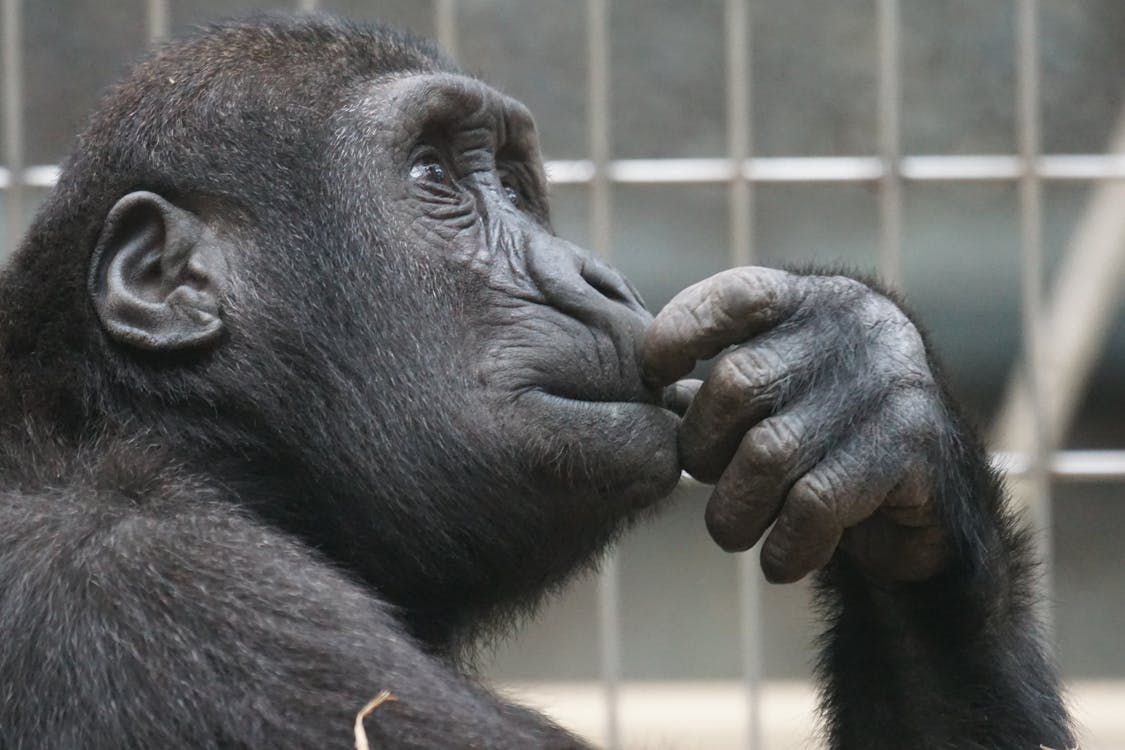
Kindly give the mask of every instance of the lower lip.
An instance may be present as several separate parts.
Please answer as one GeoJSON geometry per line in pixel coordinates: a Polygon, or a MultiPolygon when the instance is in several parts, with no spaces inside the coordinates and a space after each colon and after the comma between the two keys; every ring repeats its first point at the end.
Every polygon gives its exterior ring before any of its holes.
{"type": "Polygon", "coordinates": [[[643,397],[628,396],[616,397],[601,397],[569,395],[554,392],[540,388],[531,391],[544,399],[581,404],[628,405],[660,406],[660,400],[647,395],[643,397]]]}
{"type": "Polygon", "coordinates": [[[566,396],[539,389],[535,389],[528,394],[532,399],[555,408],[570,410],[576,413],[590,414],[592,412],[599,413],[608,417],[612,415],[625,416],[630,413],[634,418],[638,412],[672,412],[660,404],[649,401],[596,399],[581,397],[566,396]]]}

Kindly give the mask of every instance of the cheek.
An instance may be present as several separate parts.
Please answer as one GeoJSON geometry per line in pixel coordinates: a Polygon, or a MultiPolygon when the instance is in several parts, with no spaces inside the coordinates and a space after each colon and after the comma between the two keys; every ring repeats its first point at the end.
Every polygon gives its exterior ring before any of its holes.
{"type": "Polygon", "coordinates": [[[421,200],[410,197],[399,200],[397,215],[408,217],[405,222],[407,241],[422,252],[431,251],[439,257],[455,257],[465,262],[487,256],[487,234],[471,196],[462,194],[457,197],[443,200],[433,199],[421,200]]]}

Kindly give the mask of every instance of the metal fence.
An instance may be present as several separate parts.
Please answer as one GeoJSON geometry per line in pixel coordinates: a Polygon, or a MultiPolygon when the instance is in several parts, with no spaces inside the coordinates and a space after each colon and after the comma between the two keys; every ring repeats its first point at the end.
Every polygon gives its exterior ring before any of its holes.
{"type": "MultiPolygon", "coordinates": [[[[615,159],[611,142],[609,0],[585,0],[581,8],[586,20],[587,91],[587,159],[549,162],[546,170],[553,183],[588,185],[591,238],[596,251],[612,255],[614,186],[626,184],[708,183],[727,186],[729,209],[730,265],[754,263],[755,188],[767,183],[855,183],[877,188],[880,224],[878,260],[879,273],[892,284],[900,278],[903,225],[903,186],[910,182],[997,181],[1019,185],[1022,372],[1009,397],[1001,441],[1014,452],[998,457],[1014,476],[1022,477],[1018,491],[1039,528],[1049,527],[1051,486],[1056,480],[1115,481],[1125,480],[1125,450],[1059,451],[1055,449],[1100,341],[1112,320],[1125,273],[1125,249],[1118,217],[1125,212],[1125,136],[1105,154],[1044,154],[1041,147],[1040,54],[1037,0],[1016,0],[1015,30],[1016,153],[1005,155],[920,155],[903,153],[900,1],[876,0],[878,152],[867,156],[819,157],[756,157],[751,131],[753,100],[750,48],[755,23],[748,0],[725,0],[724,39],[727,152],[725,158],[615,159]],[[1055,283],[1053,299],[1079,290],[1085,304],[1048,306],[1044,273],[1043,185],[1050,181],[1085,181],[1116,192],[1104,197],[1103,219],[1112,227],[1072,250],[1071,273],[1055,283]]],[[[8,245],[15,247],[25,210],[25,188],[51,186],[58,171],[51,165],[25,164],[22,114],[23,84],[20,0],[3,0],[3,118],[5,134],[0,179],[8,217],[8,245]]],[[[750,554],[737,557],[747,748],[760,748],[759,688],[762,678],[759,575],[750,554]]],[[[622,669],[617,559],[609,557],[600,578],[600,654],[608,747],[616,749],[623,745],[618,710],[622,669]]],[[[455,55],[458,48],[457,0],[435,0],[433,25],[440,43],[455,55]]],[[[155,40],[169,33],[169,0],[146,0],[148,37],[155,40]]],[[[317,10],[317,0],[296,0],[297,9],[317,10]]],[[[1046,535],[1040,535],[1044,560],[1052,559],[1046,535]]]]}

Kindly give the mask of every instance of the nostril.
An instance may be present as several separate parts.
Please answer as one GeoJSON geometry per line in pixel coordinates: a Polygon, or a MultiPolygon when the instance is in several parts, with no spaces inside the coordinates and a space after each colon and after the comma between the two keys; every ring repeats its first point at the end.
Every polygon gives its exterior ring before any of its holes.
{"type": "Polygon", "coordinates": [[[599,263],[593,262],[582,263],[580,274],[585,282],[605,298],[631,307],[643,305],[635,291],[616,271],[599,263]]]}

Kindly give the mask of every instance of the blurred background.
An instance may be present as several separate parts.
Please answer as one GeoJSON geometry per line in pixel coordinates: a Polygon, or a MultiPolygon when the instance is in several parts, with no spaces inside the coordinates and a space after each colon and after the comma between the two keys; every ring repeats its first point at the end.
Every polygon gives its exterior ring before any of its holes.
{"type": "MultiPolygon", "coordinates": [[[[1057,654],[1090,748],[1125,749],[1125,310],[1125,4],[1119,0],[473,0],[303,0],[286,3],[243,0],[1,0],[0,255],[7,257],[49,187],[76,130],[100,94],[154,38],[257,8],[311,9],[395,23],[441,40],[470,70],[529,105],[538,118],[559,234],[607,254],[636,283],[654,310],[685,286],[735,263],[821,264],[880,274],[898,286],[930,331],[959,399],[995,442],[1042,545],[1057,654]]],[[[701,523],[706,490],[686,484],[667,513],[629,535],[607,562],[604,574],[579,581],[514,638],[496,645],[483,671],[588,735],[611,746],[659,748],[815,747],[814,698],[808,682],[818,624],[806,586],[769,587],[756,574],[756,552],[732,558],[712,546],[701,523]]]]}

